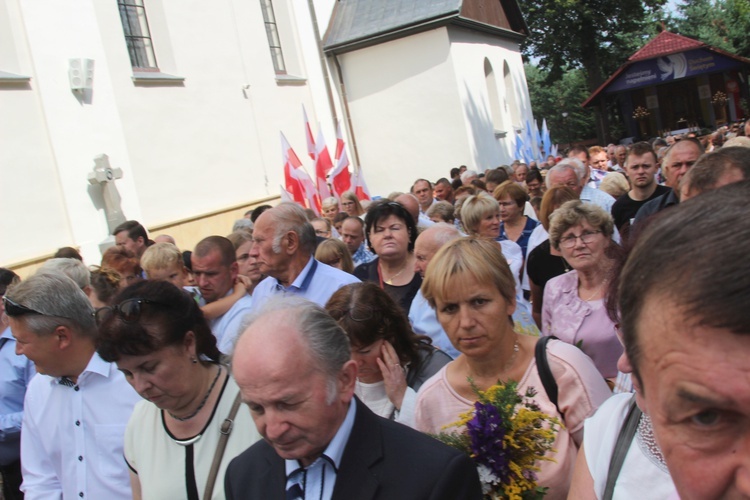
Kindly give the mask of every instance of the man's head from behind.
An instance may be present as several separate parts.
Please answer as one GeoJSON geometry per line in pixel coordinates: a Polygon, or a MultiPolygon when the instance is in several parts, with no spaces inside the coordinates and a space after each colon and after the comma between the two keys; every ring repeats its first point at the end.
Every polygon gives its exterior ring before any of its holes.
{"type": "Polygon", "coordinates": [[[233,288],[238,272],[238,266],[233,245],[227,238],[219,236],[210,236],[200,241],[196,246],[191,256],[193,275],[203,297],[208,303],[213,302],[223,297],[233,288]]]}
{"type": "Polygon", "coordinates": [[[277,278],[288,269],[291,262],[296,259],[306,262],[313,253],[316,243],[315,230],[307,218],[305,212],[299,205],[289,202],[285,202],[265,212],[257,219],[253,233],[254,244],[250,252],[250,256],[256,259],[261,273],[277,278]]]}
{"type": "Polygon", "coordinates": [[[68,355],[76,350],[78,345],[84,343],[89,347],[89,356],[93,351],[97,331],[92,313],[93,309],[85,294],[72,279],[60,273],[39,273],[12,287],[5,293],[5,312],[9,318],[12,333],[16,339],[16,353],[25,355],[35,363],[37,372],[53,376],[78,376],[71,367],[71,362],[76,362],[68,355]]]}
{"type": "Polygon", "coordinates": [[[333,438],[344,419],[353,396],[357,370],[355,362],[350,360],[350,347],[348,337],[335,320],[318,305],[296,298],[271,300],[256,316],[250,318],[248,326],[237,342],[232,363],[234,376],[240,388],[243,401],[248,405],[258,430],[282,459],[298,459],[303,466],[307,466],[320,456],[333,438]]]}
{"type": "Polygon", "coordinates": [[[631,369],[639,386],[639,405],[651,418],[655,434],[681,498],[747,498],[750,494],[748,450],[750,439],[750,387],[747,383],[750,340],[750,267],[744,265],[750,248],[750,218],[737,216],[745,211],[750,193],[750,182],[744,181],[710,191],[662,212],[641,234],[622,272],[619,290],[619,307],[627,357],[618,366],[631,369]]]}
{"type": "Polygon", "coordinates": [[[134,220],[129,220],[116,227],[112,234],[115,236],[115,244],[134,253],[138,258],[142,255],[149,243],[147,233],[145,229],[141,224],[134,220]]]}
{"type": "Polygon", "coordinates": [[[742,147],[724,147],[716,151],[702,155],[680,180],[680,202],[685,201],[703,193],[732,183],[750,179],[750,150],[742,147]]]}

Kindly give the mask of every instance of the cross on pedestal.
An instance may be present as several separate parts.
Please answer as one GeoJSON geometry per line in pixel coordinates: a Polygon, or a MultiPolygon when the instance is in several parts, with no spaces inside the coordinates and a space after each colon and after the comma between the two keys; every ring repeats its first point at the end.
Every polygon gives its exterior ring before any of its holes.
{"type": "Polygon", "coordinates": [[[108,157],[105,153],[94,158],[95,163],[93,171],[88,173],[88,180],[91,185],[99,184],[102,190],[105,213],[110,234],[118,226],[127,220],[121,208],[121,199],[114,180],[122,178],[123,174],[121,168],[111,168],[108,157]]]}

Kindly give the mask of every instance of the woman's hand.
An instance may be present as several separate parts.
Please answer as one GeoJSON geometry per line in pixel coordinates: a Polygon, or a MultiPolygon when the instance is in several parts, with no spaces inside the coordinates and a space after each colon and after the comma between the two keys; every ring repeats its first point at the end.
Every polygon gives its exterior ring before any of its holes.
{"type": "Polygon", "coordinates": [[[406,378],[406,372],[405,368],[401,366],[398,356],[393,346],[388,341],[384,341],[381,350],[381,357],[377,358],[377,362],[383,377],[386,393],[390,401],[393,403],[397,410],[400,410],[407,387],[406,378]]]}

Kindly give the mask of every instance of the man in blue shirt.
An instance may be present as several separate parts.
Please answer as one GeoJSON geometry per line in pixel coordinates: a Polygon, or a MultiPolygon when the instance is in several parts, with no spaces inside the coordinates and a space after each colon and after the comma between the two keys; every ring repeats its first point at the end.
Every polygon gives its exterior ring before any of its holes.
{"type": "Polygon", "coordinates": [[[306,217],[304,210],[297,204],[285,202],[263,213],[256,221],[253,236],[254,245],[250,251],[250,257],[257,259],[261,273],[268,276],[256,288],[253,294],[253,311],[257,311],[270,298],[277,295],[296,295],[323,306],[334,292],[346,284],[360,282],[357,278],[350,274],[317,261],[313,256],[316,240],[314,229],[306,217]]]}
{"type": "MultiPolygon", "coordinates": [[[[22,499],[23,495],[20,491],[20,486],[22,481],[20,463],[20,435],[23,412],[23,403],[28,383],[35,373],[34,364],[24,356],[15,354],[15,340],[12,335],[4,309],[4,303],[0,300],[0,360],[0,471],[3,481],[3,495],[6,500],[22,499]]],[[[0,268],[0,297],[4,296],[9,285],[14,284],[20,281],[17,275],[8,269],[0,268]]]]}

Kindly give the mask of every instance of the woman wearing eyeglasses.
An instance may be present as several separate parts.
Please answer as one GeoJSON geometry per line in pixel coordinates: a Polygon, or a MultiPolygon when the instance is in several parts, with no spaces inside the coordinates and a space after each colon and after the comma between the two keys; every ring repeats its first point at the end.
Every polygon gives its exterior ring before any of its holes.
{"type": "Polygon", "coordinates": [[[363,217],[365,212],[358,198],[355,193],[351,191],[347,191],[341,195],[341,199],[340,203],[342,211],[348,215],[346,216],[359,217],[363,217]]]}
{"type": "Polygon", "coordinates": [[[566,342],[580,347],[593,361],[604,378],[613,379],[617,376],[617,361],[624,350],[617,338],[615,325],[608,316],[604,300],[609,282],[614,278],[613,271],[620,254],[620,248],[612,239],[614,223],[611,215],[596,205],[575,200],[567,202],[552,214],[550,221],[549,239],[552,247],[559,251],[572,270],[548,281],[545,287],[542,314],[542,335],[552,335],[566,342]]]}
{"type": "Polygon", "coordinates": [[[354,393],[371,410],[382,417],[390,419],[414,427],[414,410],[417,392],[424,382],[452,360],[449,356],[432,346],[429,337],[416,335],[413,331],[405,314],[388,295],[373,283],[355,283],[343,287],[333,294],[326,304],[326,310],[342,327],[350,339],[352,359],[357,362],[357,379],[354,393]]]}
{"type": "Polygon", "coordinates": [[[186,293],[166,281],[146,281],[126,288],[115,300],[116,305],[98,309],[95,313],[100,332],[98,352],[103,359],[116,363],[134,389],[144,398],[135,408],[125,434],[124,455],[131,472],[133,498],[185,498],[224,499],[223,478],[228,462],[260,438],[246,406],[240,405],[239,390],[226,368],[220,364],[216,341],[195,301],[186,293]],[[223,438],[222,427],[226,418],[235,422],[227,438],[223,438]]]}

